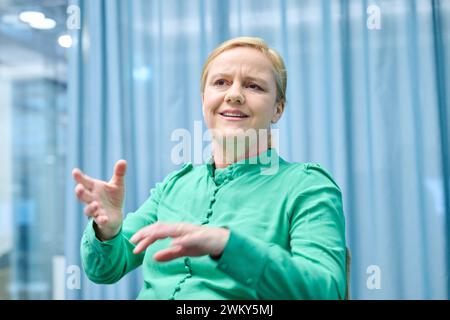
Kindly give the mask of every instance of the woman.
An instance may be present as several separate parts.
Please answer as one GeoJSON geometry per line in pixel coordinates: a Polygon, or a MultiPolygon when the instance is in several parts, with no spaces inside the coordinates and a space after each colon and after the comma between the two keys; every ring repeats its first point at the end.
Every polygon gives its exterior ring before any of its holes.
{"type": "Polygon", "coordinates": [[[340,189],[326,171],[316,164],[289,163],[280,157],[270,144],[258,135],[256,139],[247,132],[270,132],[270,126],[281,118],[285,107],[287,78],[283,58],[258,38],[240,37],[225,42],[211,53],[204,66],[201,81],[202,106],[205,122],[212,131],[212,157],[206,164],[194,167],[189,162],[156,185],[147,201],[135,212],[128,214],[123,222],[122,209],[126,163],[123,159],[116,163],[112,179],[108,182],[93,179],[74,168],[73,175],[78,184],[75,189],[78,199],[87,204],[84,212],[91,219],[83,235],[81,246],[82,261],[87,277],[97,283],[113,283],[138,266],[143,265],[144,283],[138,299],[344,299],[346,292],[345,251],[345,228],[340,189]],[[235,141],[240,137],[248,138],[243,148],[238,148],[235,141]],[[278,166],[271,174],[263,173],[275,162],[278,166]]]}

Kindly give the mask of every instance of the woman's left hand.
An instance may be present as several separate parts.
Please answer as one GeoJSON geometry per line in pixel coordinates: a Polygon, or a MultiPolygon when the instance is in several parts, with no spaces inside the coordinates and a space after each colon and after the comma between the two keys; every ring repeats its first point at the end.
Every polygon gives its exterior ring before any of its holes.
{"type": "Polygon", "coordinates": [[[137,244],[132,253],[138,254],[144,251],[150,245],[159,239],[170,237],[175,239],[171,242],[171,247],[155,253],[154,259],[158,261],[167,261],[184,256],[201,256],[206,255],[217,256],[221,255],[229,238],[230,231],[225,228],[206,226],[201,226],[188,223],[169,223],[157,222],[149,226],[143,228],[136,232],[130,239],[132,243],[137,244]]]}

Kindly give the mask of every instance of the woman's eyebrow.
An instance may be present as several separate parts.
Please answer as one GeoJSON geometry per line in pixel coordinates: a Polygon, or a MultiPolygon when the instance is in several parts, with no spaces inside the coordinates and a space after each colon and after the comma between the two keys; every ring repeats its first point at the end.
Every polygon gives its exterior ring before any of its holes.
{"type": "Polygon", "coordinates": [[[216,73],[211,75],[211,79],[217,78],[218,77],[222,77],[227,78],[231,77],[231,75],[226,73],[216,73]]]}
{"type": "MultiPolygon", "coordinates": [[[[259,83],[264,86],[268,86],[268,84],[264,79],[256,77],[249,76],[244,78],[247,81],[254,81],[259,83]]],[[[222,78],[231,78],[232,76],[231,74],[225,73],[216,73],[211,75],[211,79],[214,79],[219,77],[222,78]]]]}

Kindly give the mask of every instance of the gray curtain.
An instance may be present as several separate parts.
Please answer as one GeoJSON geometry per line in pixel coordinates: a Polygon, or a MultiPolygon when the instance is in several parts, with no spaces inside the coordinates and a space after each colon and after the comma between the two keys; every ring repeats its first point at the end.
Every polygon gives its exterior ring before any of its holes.
{"type": "MultiPolygon", "coordinates": [[[[194,135],[195,121],[202,121],[199,81],[202,64],[211,50],[228,38],[245,35],[262,37],[285,57],[288,71],[287,109],[278,126],[280,136],[279,153],[289,161],[319,163],[330,171],[343,191],[348,243],[352,253],[351,274],[351,295],[353,299],[447,299],[449,294],[450,163],[448,130],[450,95],[446,90],[450,87],[450,1],[414,0],[345,1],[255,0],[206,1],[202,0],[82,0],[73,2],[82,8],[82,29],[73,32],[75,44],[70,53],[70,76],[69,87],[71,124],[69,161],[67,171],[67,207],[65,213],[65,244],[67,264],[80,266],[79,243],[86,221],[81,206],[75,199],[70,171],[75,166],[100,179],[109,179],[115,162],[122,157],[128,161],[125,212],[134,211],[149,195],[149,190],[169,172],[178,167],[171,159],[171,151],[176,144],[170,136],[177,128],[185,128],[194,135]],[[368,29],[367,21],[371,14],[366,11],[371,4],[380,8],[381,29],[368,29]],[[373,288],[373,270],[377,270],[381,286],[373,288]]],[[[141,268],[114,285],[93,285],[83,274],[81,289],[65,291],[69,299],[135,299],[142,285],[141,268]]]]}

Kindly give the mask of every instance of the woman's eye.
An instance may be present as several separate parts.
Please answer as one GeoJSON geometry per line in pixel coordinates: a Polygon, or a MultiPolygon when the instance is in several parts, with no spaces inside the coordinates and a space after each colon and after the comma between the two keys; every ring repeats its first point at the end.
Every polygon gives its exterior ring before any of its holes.
{"type": "Polygon", "coordinates": [[[247,86],[251,89],[256,90],[261,90],[262,92],[262,88],[256,84],[250,84],[247,86]]]}
{"type": "Polygon", "coordinates": [[[216,80],[214,83],[214,85],[218,86],[222,86],[226,84],[226,81],[222,79],[218,79],[220,80],[216,80]]]}

